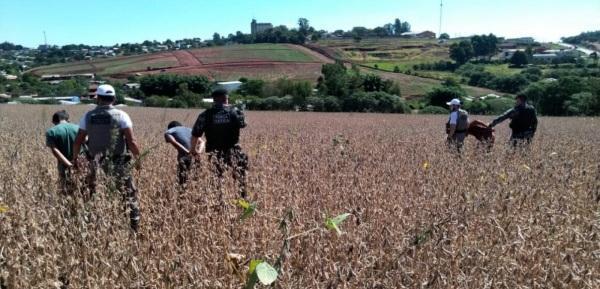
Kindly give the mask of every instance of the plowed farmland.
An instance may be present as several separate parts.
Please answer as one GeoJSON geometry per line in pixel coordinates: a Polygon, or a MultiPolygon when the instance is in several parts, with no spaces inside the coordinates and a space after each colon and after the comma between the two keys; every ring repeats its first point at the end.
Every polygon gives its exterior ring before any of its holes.
{"type": "Polygon", "coordinates": [[[217,80],[235,80],[242,76],[269,80],[284,77],[296,79],[316,80],[320,72],[321,64],[332,61],[327,58],[300,46],[284,44],[256,44],[252,45],[235,45],[219,47],[156,53],[145,55],[99,59],[95,60],[47,66],[34,69],[30,72],[38,75],[51,74],[94,73],[104,76],[119,78],[125,78],[129,75],[136,74],[170,73],[193,74],[201,74],[217,80]]]}
{"type": "MultiPolygon", "coordinates": [[[[126,108],[134,121],[134,130],[146,154],[141,168],[133,173],[140,193],[142,218],[139,235],[131,234],[120,194],[102,185],[93,199],[84,199],[81,194],[62,196],[56,192],[56,162],[44,144],[43,133],[57,107],[0,105],[0,234],[0,284],[2,288],[244,288],[252,259],[259,259],[280,269],[273,288],[600,288],[599,202],[600,198],[600,118],[541,118],[538,133],[530,149],[512,151],[505,144],[509,133],[506,123],[498,127],[496,145],[490,153],[480,152],[472,138],[467,141],[465,154],[460,157],[445,149],[443,127],[445,116],[247,112],[248,127],[243,131],[240,142],[250,158],[249,187],[251,203],[257,204],[253,214],[243,220],[236,190],[230,177],[219,190],[205,156],[201,156],[188,189],[182,190],[176,185],[176,152],[161,137],[169,121],[178,120],[190,126],[200,111],[138,108],[126,108]],[[333,231],[331,217],[348,213],[346,220],[333,231]]],[[[76,122],[87,106],[67,107],[76,122]]]]}

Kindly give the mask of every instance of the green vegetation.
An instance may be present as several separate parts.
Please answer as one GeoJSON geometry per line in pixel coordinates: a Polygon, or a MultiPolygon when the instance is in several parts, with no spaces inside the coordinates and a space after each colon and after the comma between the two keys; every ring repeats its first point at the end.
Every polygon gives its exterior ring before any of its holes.
{"type": "Polygon", "coordinates": [[[315,95],[309,82],[295,81],[282,79],[270,84],[261,81],[251,80],[246,80],[239,91],[241,95],[234,98],[245,103],[249,109],[262,110],[289,110],[297,108],[304,108],[315,111],[340,111],[363,112],[410,113],[410,110],[401,97],[399,87],[390,81],[373,74],[362,74],[356,69],[348,70],[341,64],[325,64],[322,69],[323,76],[317,85],[318,91],[315,95]],[[278,95],[283,97],[273,96],[278,95]]]}
{"type": "Polygon", "coordinates": [[[567,43],[574,44],[580,44],[586,42],[600,42],[600,29],[599,31],[585,32],[582,33],[576,36],[566,37],[562,38],[563,41],[567,43]]]}
{"type": "MultiPolygon", "coordinates": [[[[256,61],[273,61],[296,62],[307,62],[316,61],[312,56],[307,54],[302,51],[283,44],[250,44],[248,45],[232,45],[219,48],[208,56],[201,55],[199,56],[203,63],[228,62],[245,61],[255,60],[256,61]]],[[[193,52],[201,54],[202,50],[191,51],[193,52]]]]}
{"type": "Polygon", "coordinates": [[[484,69],[484,71],[491,73],[498,76],[509,76],[514,75],[519,73],[524,69],[520,68],[515,68],[511,67],[510,68],[508,64],[485,64],[487,65],[483,65],[484,69]]]}

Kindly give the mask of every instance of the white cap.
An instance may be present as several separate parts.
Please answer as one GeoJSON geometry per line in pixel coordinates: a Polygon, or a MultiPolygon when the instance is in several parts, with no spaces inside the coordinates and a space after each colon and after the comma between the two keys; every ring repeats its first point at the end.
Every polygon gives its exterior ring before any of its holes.
{"type": "Polygon", "coordinates": [[[103,96],[116,97],[116,93],[114,88],[113,87],[113,86],[106,84],[104,84],[97,87],[96,94],[98,96],[103,96]]]}
{"type": "Polygon", "coordinates": [[[457,106],[461,105],[461,104],[460,100],[455,98],[456,99],[453,99],[449,102],[445,103],[449,106],[455,105],[457,106]]]}

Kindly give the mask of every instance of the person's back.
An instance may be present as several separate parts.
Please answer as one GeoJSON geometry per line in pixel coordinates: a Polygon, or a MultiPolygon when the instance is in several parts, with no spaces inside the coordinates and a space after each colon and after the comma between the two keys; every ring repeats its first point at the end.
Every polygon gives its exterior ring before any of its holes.
{"type": "Polygon", "coordinates": [[[178,180],[179,184],[183,186],[187,182],[188,176],[188,172],[191,168],[193,160],[190,154],[192,137],[192,129],[184,126],[180,123],[176,121],[173,121],[169,123],[167,131],[165,133],[165,141],[170,144],[177,149],[178,153],[177,160],[178,176],[178,180]]]}
{"type": "Polygon", "coordinates": [[[234,177],[239,183],[240,194],[243,198],[247,198],[246,185],[246,173],[248,169],[248,158],[239,144],[240,133],[240,129],[246,127],[246,124],[243,112],[234,107],[228,106],[228,92],[223,89],[219,89],[212,92],[212,97],[215,104],[212,108],[201,113],[195,123],[192,132],[191,154],[195,156],[199,154],[199,150],[196,147],[202,136],[206,135],[206,151],[209,155],[209,159],[213,164],[213,169],[218,176],[222,181],[224,171],[228,166],[233,168],[234,177]]]}
{"type": "Polygon", "coordinates": [[[447,122],[446,125],[446,131],[448,132],[450,128],[450,125],[456,125],[456,128],[455,133],[466,133],[469,127],[469,119],[468,112],[462,109],[457,109],[459,110],[453,111],[451,112],[447,122]]]}
{"type": "Polygon", "coordinates": [[[243,113],[234,107],[226,106],[216,106],[207,110],[200,115],[199,120],[194,127],[194,131],[203,131],[206,136],[206,152],[221,151],[226,151],[234,147],[239,141],[240,129],[245,127],[245,123],[243,113]]]}
{"type": "Polygon", "coordinates": [[[77,125],[71,123],[65,122],[48,129],[46,133],[46,142],[48,146],[54,146],[69,160],[73,158],[73,147],[79,128],[77,125]]]}
{"type": "Polygon", "coordinates": [[[127,127],[131,127],[131,121],[128,115],[122,111],[107,105],[103,105],[95,108],[87,113],[82,119],[80,126],[82,129],[87,131],[89,139],[89,150],[91,155],[95,156],[100,154],[105,155],[119,156],[127,153],[127,147],[123,131],[121,130],[127,127]]]}
{"type": "MultiPolygon", "coordinates": [[[[116,93],[112,85],[100,85],[96,93],[98,106],[84,115],[80,121],[79,131],[75,141],[74,149],[75,159],[86,137],[88,137],[88,144],[90,156],[88,182],[91,195],[95,194],[98,170],[103,170],[106,177],[102,180],[112,183],[116,189],[122,193],[130,211],[130,226],[136,233],[139,225],[140,214],[136,188],[130,171],[132,158],[134,158],[134,167],[141,169],[140,149],[133,133],[133,124],[128,114],[123,111],[116,109],[112,106],[116,99],[116,93]]],[[[76,166],[78,162],[74,159],[76,166]]]]}
{"type": "Polygon", "coordinates": [[[536,130],[537,120],[536,112],[534,107],[528,104],[524,104],[515,107],[514,109],[515,113],[510,122],[509,126],[515,134],[520,134],[529,132],[533,132],[536,130]]]}
{"type": "Polygon", "coordinates": [[[70,170],[73,164],[70,160],[73,158],[75,141],[78,133],[79,127],[76,125],[69,123],[69,115],[64,109],[55,113],[52,118],[52,122],[54,126],[46,131],[46,145],[57,160],[57,167],[59,175],[60,189],[61,192],[67,194],[73,192],[74,184],[70,170]]]}
{"type": "Polygon", "coordinates": [[[182,126],[176,126],[168,129],[165,133],[165,137],[170,136],[174,138],[176,142],[182,145],[188,152],[178,149],[178,158],[188,155],[191,147],[192,129],[188,127],[182,126]]]}
{"type": "Polygon", "coordinates": [[[525,94],[520,94],[515,97],[516,102],[515,107],[506,111],[506,112],[494,119],[489,125],[492,128],[507,119],[510,119],[509,127],[511,128],[512,132],[510,140],[514,148],[520,144],[530,144],[536,132],[538,123],[535,108],[527,103],[527,98],[525,94]]]}
{"type": "Polygon", "coordinates": [[[461,104],[460,99],[453,99],[446,104],[450,106],[451,110],[448,121],[446,125],[446,133],[448,134],[447,141],[450,145],[456,148],[460,153],[463,146],[464,140],[466,136],[469,124],[468,113],[464,110],[460,108],[461,104]]]}

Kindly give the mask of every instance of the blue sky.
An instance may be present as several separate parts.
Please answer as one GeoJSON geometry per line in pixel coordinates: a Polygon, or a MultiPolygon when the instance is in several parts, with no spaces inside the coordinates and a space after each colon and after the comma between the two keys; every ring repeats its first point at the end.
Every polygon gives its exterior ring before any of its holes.
{"type": "MultiPolygon", "coordinates": [[[[262,22],[271,22],[276,25],[296,26],[298,17],[307,17],[313,27],[330,31],[337,29],[349,30],[354,26],[376,27],[392,21],[396,18],[410,22],[414,31],[429,30],[438,33],[439,11],[439,0],[343,0],[303,0],[299,1],[277,0],[220,0],[215,1],[195,0],[173,0],[169,1],[149,0],[108,0],[98,1],[64,0],[0,0],[0,42],[7,41],[32,47],[43,43],[43,31],[46,31],[49,44],[61,45],[75,43],[111,45],[117,43],[186,38],[199,37],[203,39],[211,38],[214,31],[224,35],[238,31],[249,33],[249,23],[253,17],[262,22]]],[[[600,0],[559,0],[555,1],[521,0],[445,0],[444,5],[443,31],[449,33],[452,37],[486,33],[509,37],[522,36],[532,36],[541,41],[557,41],[562,36],[574,35],[583,31],[600,30],[600,0]]]]}

